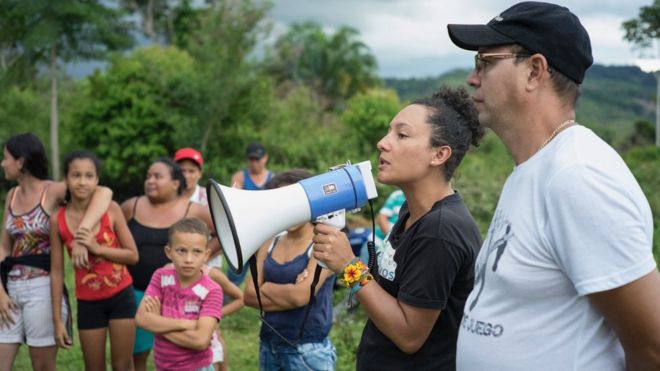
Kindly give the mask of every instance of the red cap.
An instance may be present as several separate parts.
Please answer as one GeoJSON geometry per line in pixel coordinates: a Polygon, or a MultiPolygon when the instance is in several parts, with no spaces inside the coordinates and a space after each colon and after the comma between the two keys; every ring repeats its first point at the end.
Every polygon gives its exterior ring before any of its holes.
{"type": "Polygon", "coordinates": [[[187,159],[194,162],[201,168],[203,164],[203,159],[201,153],[194,149],[189,147],[180,149],[175,153],[174,158],[176,162],[187,159]]]}

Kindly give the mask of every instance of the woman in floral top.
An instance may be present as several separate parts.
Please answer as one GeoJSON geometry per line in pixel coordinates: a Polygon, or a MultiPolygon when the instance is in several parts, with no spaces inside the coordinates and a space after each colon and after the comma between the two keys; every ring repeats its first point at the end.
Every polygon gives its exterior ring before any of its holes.
{"type": "MultiPolygon", "coordinates": [[[[57,350],[54,337],[51,303],[49,268],[50,262],[49,217],[65,200],[66,188],[64,182],[54,182],[48,179],[48,163],[43,145],[37,137],[30,133],[25,133],[10,138],[3,146],[3,157],[1,165],[7,180],[16,181],[18,185],[10,190],[7,196],[4,211],[4,226],[0,240],[0,254],[2,283],[0,287],[0,371],[11,369],[19,347],[24,341],[28,346],[33,369],[44,370],[54,370],[57,350]]],[[[88,210],[75,233],[77,239],[99,222],[100,218],[111,202],[112,193],[107,187],[99,187],[94,193],[88,210]]],[[[77,266],[88,265],[88,251],[80,242],[74,242],[73,264],[77,266]]],[[[61,314],[68,317],[65,307],[61,314]]]]}

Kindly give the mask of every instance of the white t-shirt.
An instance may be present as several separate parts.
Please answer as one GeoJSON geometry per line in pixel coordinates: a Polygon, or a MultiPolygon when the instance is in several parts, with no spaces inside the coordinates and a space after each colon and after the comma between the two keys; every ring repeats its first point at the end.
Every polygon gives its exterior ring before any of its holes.
{"type": "Polygon", "coordinates": [[[636,280],[652,271],[656,265],[651,252],[653,228],[652,214],[647,201],[634,177],[618,154],[590,130],[580,126],[574,126],[562,132],[544,148],[524,163],[516,167],[505,183],[495,214],[475,266],[475,286],[466,303],[458,340],[457,370],[624,370],[623,349],[613,330],[589,302],[586,295],[619,287],[636,280]]]}
{"type": "Polygon", "coordinates": [[[195,189],[195,190],[191,196],[190,199],[191,202],[199,204],[204,206],[208,206],[208,203],[206,189],[196,184],[195,189]]]}

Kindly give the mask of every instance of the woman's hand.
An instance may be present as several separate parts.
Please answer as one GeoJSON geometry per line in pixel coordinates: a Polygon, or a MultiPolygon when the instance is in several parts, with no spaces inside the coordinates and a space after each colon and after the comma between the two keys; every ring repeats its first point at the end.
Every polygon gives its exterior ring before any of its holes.
{"type": "Polygon", "coordinates": [[[71,254],[71,261],[76,269],[89,269],[90,267],[89,261],[88,252],[87,248],[75,240],[71,243],[73,244],[71,254]]]}
{"type": "Polygon", "coordinates": [[[318,260],[324,263],[332,272],[340,273],[343,269],[355,256],[352,251],[347,237],[345,233],[335,227],[319,223],[315,226],[314,231],[315,235],[313,238],[314,245],[313,250],[313,256],[318,260]]]}
{"type": "Polygon", "coordinates": [[[15,311],[17,308],[16,304],[14,303],[4,291],[0,289],[0,329],[5,328],[10,328],[15,322],[11,311],[15,311]]]}
{"type": "Polygon", "coordinates": [[[297,275],[295,282],[295,284],[297,284],[303,281],[307,278],[308,274],[308,270],[306,269],[305,268],[302,272],[297,275]]]}
{"type": "Polygon", "coordinates": [[[87,228],[81,227],[76,230],[74,240],[85,247],[91,252],[95,254],[99,247],[99,246],[95,239],[95,235],[93,231],[87,228]]]}
{"type": "Polygon", "coordinates": [[[65,325],[60,321],[54,324],[54,335],[57,346],[61,348],[68,349],[72,346],[72,342],[65,325]]]}

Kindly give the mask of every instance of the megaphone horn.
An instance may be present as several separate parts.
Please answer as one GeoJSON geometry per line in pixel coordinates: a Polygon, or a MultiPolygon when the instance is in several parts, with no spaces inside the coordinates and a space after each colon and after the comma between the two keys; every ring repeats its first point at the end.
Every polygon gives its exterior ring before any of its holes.
{"type": "Polygon", "coordinates": [[[277,234],[291,227],[315,220],[320,216],[340,210],[352,210],[362,207],[368,200],[378,197],[369,161],[365,161],[354,165],[347,165],[282,188],[259,191],[234,189],[220,184],[212,178],[208,183],[207,191],[212,219],[224,254],[231,268],[237,273],[241,272],[246,261],[260,248],[263,243],[277,234]]]}

